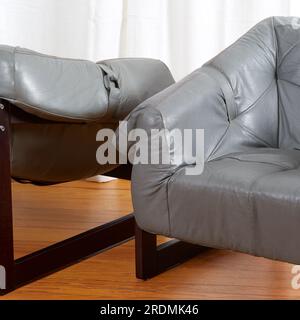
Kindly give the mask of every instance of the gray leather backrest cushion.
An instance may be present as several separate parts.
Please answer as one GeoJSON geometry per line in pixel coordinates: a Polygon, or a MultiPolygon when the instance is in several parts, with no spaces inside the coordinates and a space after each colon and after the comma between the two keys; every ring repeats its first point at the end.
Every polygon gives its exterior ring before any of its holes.
{"type": "Polygon", "coordinates": [[[227,131],[220,139],[210,159],[218,157],[231,152],[241,151],[245,148],[252,147],[278,147],[288,149],[300,149],[300,18],[292,17],[270,17],[259,23],[234,43],[205,65],[206,72],[216,79],[220,78],[218,82],[223,90],[223,96],[226,103],[229,121],[227,131]]]}
{"type": "Polygon", "coordinates": [[[150,59],[119,59],[107,61],[97,64],[93,62],[84,60],[59,58],[42,54],[18,47],[0,46],[0,97],[12,100],[17,105],[24,110],[40,117],[57,121],[77,121],[81,122],[94,121],[113,115],[115,120],[119,120],[134,108],[140,102],[168,86],[174,82],[169,70],[161,61],[150,59]]]}
{"type": "Polygon", "coordinates": [[[276,40],[274,34],[273,19],[266,19],[253,28],[232,45],[226,49],[210,61],[204,65],[204,70],[220,83],[223,93],[223,97],[226,102],[228,121],[228,125],[225,134],[221,136],[213,151],[209,156],[210,160],[232,152],[236,152],[253,147],[277,147],[278,143],[277,135],[278,131],[278,113],[277,86],[275,77],[276,63],[276,40]]]}

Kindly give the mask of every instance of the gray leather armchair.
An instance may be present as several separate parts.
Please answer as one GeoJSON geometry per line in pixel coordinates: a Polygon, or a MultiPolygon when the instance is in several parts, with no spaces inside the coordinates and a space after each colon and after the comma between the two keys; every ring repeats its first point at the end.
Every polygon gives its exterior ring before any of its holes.
{"type": "Polygon", "coordinates": [[[166,65],[157,60],[136,58],[114,59],[95,63],[83,60],[66,59],[45,55],[19,47],[0,46],[0,220],[0,279],[6,279],[0,283],[0,293],[3,294],[36,278],[59,269],[90,255],[132,238],[134,234],[134,222],[132,214],[114,221],[14,261],[11,194],[11,178],[21,182],[29,182],[43,185],[75,180],[101,174],[130,178],[131,166],[99,165],[96,160],[96,152],[100,142],[95,141],[98,129],[107,128],[115,129],[123,118],[140,103],[175,82],[166,65]]]}
{"type": "Polygon", "coordinates": [[[255,255],[300,264],[300,258],[300,104],[300,19],[291,17],[272,17],[259,23],[232,45],[190,75],[143,103],[130,114],[130,127],[165,129],[205,129],[205,165],[202,175],[185,175],[186,163],[163,165],[135,165],[132,174],[132,185],[134,210],[137,223],[137,277],[148,278],[183,260],[192,256],[207,247],[231,249],[255,255]],[[176,241],[156,248],[155,239],[157,234],[179,239],[187,243],[176,241]]]}

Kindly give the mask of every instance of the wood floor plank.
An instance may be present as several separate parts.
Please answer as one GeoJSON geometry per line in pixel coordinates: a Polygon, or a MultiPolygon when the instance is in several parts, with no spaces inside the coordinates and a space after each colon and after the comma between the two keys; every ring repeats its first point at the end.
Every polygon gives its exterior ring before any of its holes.
{"type": "MultiPolygon", "coordinates": [[[[291,286],[292,277],[290,264],[250,256],[244,254],[221,250],[212,250],[204,253],[191,260],[148,281],[136,280],[135,275],[134,264],[134,240],[84,261],[17,290],[0,299],[290,299],[300,299],[300,290],[294,290],[291,286]]],[[[15,243],[16,248],[15,255],[19,257],[38,249],[109,221],[131,212],[130,182],[122,180],[117,180],[106,183],[97,183],[80,181],[53,186],[41,187],[13,183],[14,213],[15,243]]]]}

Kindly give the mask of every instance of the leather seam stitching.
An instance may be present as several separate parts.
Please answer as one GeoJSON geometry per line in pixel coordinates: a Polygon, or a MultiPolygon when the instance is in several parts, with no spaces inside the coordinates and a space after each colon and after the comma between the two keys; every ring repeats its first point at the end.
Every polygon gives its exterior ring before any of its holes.
{"type": "Polygon", "coordinates": [[[263,139],[257,136],[252,130],[245,126],[243,126],[237,122],[234,123],[243,130],[250,135],[255,139],[260,142],[265,144],[267,146],[272,148],[274,147],[263,139]]]}
{"type": "Polygon", "coordinates": [[[278,80],[281,81],[285,82],[291,85],[295,86],[299,88],[300,86],[300,85],[297,84],[286,79],[279,78],[278,80]]]}
{"type": "Polygon", "coordinates": [[[213,149],[207,158],[207,161],[210,161],[210,157],[217,152],[220,147],[221,143],[224,141],[225,137],[227,134],[230,127],[230,125],[229,123],[225,131],[213,149]]]}
{"type": "Polygon", "coordinates": [[[259,160],[255,161],[240,159],[236,157],[232,156],[225,156],[215,161],[219,161],[223,159],[230,159],[235,160],[240,162],[249,163],[255,163],[271,165],[281,168],[280,173],[283,170],[293,170],[296,168],[291,168],[286,165],[287,166],[282,165],[278,163],[275,163],[264,161],[259,160]]]}
{"type": "MultiPolygon", "coordinates": [[[[90,118],[72,117],[65,115],[54,113],[47,111],[44,110],[33,106],[25,103],[17,99],[11,99],[3,98],[10,101],[12,101],[12,103],[16,102],[21,104],[25,106],[34,110],[39,111],[40,117],[42,118],[41,114],[45,114],[57,117],[61,119],[75,120],[79,120],[89,122],[96,122],[102,119],[103,117],[96,118],[90,119],[90,118]]],[[[62,122],[58,120],[56,120],[59,122],[62,122]]]]}
{"type": "Polygon", "coordinates": [[[276,31],[275,26],[275,19],[273,16],[272,19],[273,35],[274,45],[276,49],[275,64],[276,62],[275,71],[275,77],[277,93],[277,112],[278,116],[277,123],[277,147],[279,147],[279,138],[280,131],[279,133],[280,123],[280,106],[281,98],[279,94],[278,83],[278,59],[279,53],[278,40],[276,31]]]}
{"type": "Polygon", "coordinates": [[[283,54],[281,59],[279,63],[278,64],[278,70],[282,64],[290,53],[300,44],[300,40],[298,41],[294,44],[283,54]]]}
{"type": "Polygon", "coordinates": [[[261,99],[269,92],[272,87],[272,84],[276,81],[273,79],[267,87],[259,96],[253,103],[240,113],[237,117],[238,118],[243,115],[247,113],[247,112],[252,110],[252,109],[256,107],[256,105],[260,100],[261,99]]]}
{"type": "MultiPolygon", "coordinates": [[[[234,89],[233,89],[229,79],[228,80],[228,76],[217,66],[212,63],[203,67],[210,67],[216,70],[221,73],[221,74],[224,78],[232,92],[232,103],[231,103],[234,109],[234,114],[236,118],[238,112],[237,107],[237,105],[235,101],[234,89]]],[[[221,90],[222,90],[226,105],[224,106],[226,107],[229,121],[232,121],[232,119],[230,115],[230,113],[225,96],[223,89],[219,84],[221,90]]],[[[216,79],[210,75],[208,73],[208,76],[212,78],[216,81],[216,79]]]]}

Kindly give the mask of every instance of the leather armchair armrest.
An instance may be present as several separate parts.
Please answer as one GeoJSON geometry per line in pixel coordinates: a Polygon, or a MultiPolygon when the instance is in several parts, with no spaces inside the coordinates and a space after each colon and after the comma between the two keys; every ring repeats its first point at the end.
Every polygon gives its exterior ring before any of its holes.
{"type": "MultiPolygon", "coordinates": [[[[173,85],[149,99],[136,108],[126,119],[128,123],[127,127],[128,131],[137,128],[143,129],[150,134],[151,129],[167,129],[170,131],[174,129],[204,129],[205,143],[204,142],[205,160],[215,147],[228,125],[227,112],[225,103],[219,83],[204,69],[199,69],[183,80],[173,85]]],[[[160,234],[168,235],[170,231],[168,209],[168,184],[178,170],[185,167],[187,163],[181,162],[166,164],[134,164],[132,174],[132,189],[133,201],[137,222],[142,229],[151,232],[152,225],[160,234]],[[160,208],[160,212],[147,212],[147,203],[158,202],[156,208],[160,208]],[[157,218],[160,222],[160,230],[157,230],[157,218]]],[[[171,154],[174,150],[171,145],[169,150],[171,154]]]]}

